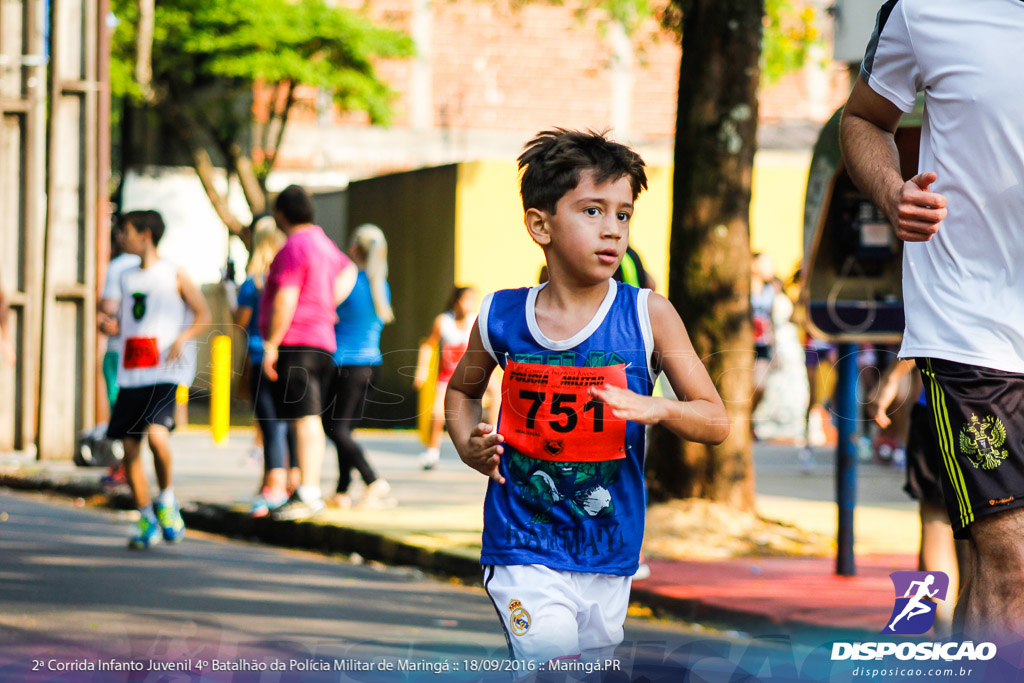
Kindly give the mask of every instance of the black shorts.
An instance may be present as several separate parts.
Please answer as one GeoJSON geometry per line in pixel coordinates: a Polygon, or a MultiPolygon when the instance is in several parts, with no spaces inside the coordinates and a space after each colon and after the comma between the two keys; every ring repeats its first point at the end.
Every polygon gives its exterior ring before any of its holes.
{"type": "Polygon", "coordinates": [[[176,394],[177,385],[170,382],[140,387],[122,387],[119,391],[107,429],[107,439],[123,439],[128,438],[141,439],[150,425],[159,425],[173,431],[175,427],[176,394]]]}
{"type": "Polygon", "coordinates": [[[936,435],[942,457],[943,493],[956,538],[969,538],[968,526],[977,519],[993,513],[1024,506],[1024,375],[938,359],[917,359],[918,366],[923,372],[936,435]]]}
{"type": "Polygon", "coordinates": [[[325,393],[328,388],[335,366],[332,353],[320,348],[305,346],[279,346],[277,368],[278,380],[271,385],[279,419],[293,420],[305,417],[322,415],[325,404],[325,393]]]}
{"type": "Polygon", "coordinates": [[[942,489],[942,463],[932,413],[926,405],[915,403],[912,408],[910,420],[909,435],[906,448],[906,482],[904,489],[914,500],[939,506],[944,506],[944,497],[942,489]]]}

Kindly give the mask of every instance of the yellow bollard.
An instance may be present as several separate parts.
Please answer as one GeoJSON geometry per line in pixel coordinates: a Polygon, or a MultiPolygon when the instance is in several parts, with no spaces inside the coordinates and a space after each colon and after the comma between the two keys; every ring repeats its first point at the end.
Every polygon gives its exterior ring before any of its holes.
{"type": "Polygon", "coordinates": [[[225,334],[214,337],[212,349],[211,368],[210,424],[214,443],[220,445],[226,443],[230,424],[230,393],[231,371],[231,338],[225,334]]]}
{"type": "Polygon", "coordinates": [[[178,427],[183,427],[188,425],[188,415],[189,387],[186,385],[178,385],[175,394],[176,401],[175,422],[178,427]]]}

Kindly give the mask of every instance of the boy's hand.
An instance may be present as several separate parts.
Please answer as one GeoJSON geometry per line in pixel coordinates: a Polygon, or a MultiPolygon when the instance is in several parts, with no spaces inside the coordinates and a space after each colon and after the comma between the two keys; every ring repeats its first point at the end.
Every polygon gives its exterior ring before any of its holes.
{"type": "Polygon", "coordinates": [[[595,386],[588,389],[588,393],[590,397],[606,404],[614,417],[631,421],[646,425],[657,424],[660,420],[656,410],[657,403],[655,399],[638,394],[628,389],[617,387],[609,384],[605,384],[599,387],[595,386]]]}
{"type": "Polygon", "coordinates": [[[465,449],[459,448],[460,458],[469,466],[501,484],[505,484],[505,479],[499,472],[500,455],[502,454],[504,437],[496,432],[494,426],[486,423],[479,423],[471,432],[465,449]]]}
{"type": "Polygon", "coordinates": [[[175,361],[181,357],[183,352],[185,343],[179,338],[174,341],[168,351],[166,357],[166,362],[170,363],[175,361]]]}

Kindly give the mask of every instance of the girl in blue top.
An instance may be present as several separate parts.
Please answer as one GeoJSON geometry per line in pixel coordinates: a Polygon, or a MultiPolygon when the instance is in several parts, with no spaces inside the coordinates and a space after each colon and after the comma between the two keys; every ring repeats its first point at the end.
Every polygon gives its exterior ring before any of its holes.
{"type": "Polygon", "coordinates": [[[328,502],[339,507],[351,507],[352,501],[348,494],[352,469],[357,470],[366,485],[366,491],[359,505],[381,504],[390,492],[390,484],[378,477],[366,459],[363,449],[352,437],[352,431],[360,419],[369,388],[379,377],[382,360],[380,337],[384,325],[393,321],[394,317],[390,304],[390,292],[387,281],[387,243],[382,231],[376,225],[364,224],[355,229],[347,252],[359,270],[356,282],[351,293],[337,308],[338,321],[335,325],[337,348],[334,355],[336,370],[328,391],[327,409],[322,416],[324,431],[337,447],[339,478],[335,496],[328,502]]]}
{"type": "Polygon", "coordinates": [[[288,465],[297,472],[297,463],[287,421],[278,418],[269,383],[263,372],[263,340],[259,331],[259,317],[260,301],[266,273],[275,256],[285,242],[285,234],[279,231],[273,218],[268,216],[258,220],[255,225],[246,280],[239,289],[238,302],[234,317],[235,324],[245,329],[248,337],[247,345],[250,367],[250,393],[253,403],[255,423],[263,438],[264,473],[260,492],[254,501],[251,514],[258,517],[265,516],[288,499],[288,465]]]}

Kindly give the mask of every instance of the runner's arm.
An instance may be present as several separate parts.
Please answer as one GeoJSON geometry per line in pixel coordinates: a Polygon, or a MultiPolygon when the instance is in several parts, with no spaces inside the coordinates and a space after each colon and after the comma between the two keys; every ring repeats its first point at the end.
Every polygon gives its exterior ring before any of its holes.
{"type": "Polygon", "coordinates": [[[884,212],[901,240],[914,242],[930,240],[937,231],[946,215],[946,197],[928,190],[937,177],[933,172],[920,173],[907,181],[903,180],[900,169],[899,156],[894,137],[902,113],[898,107],[872,89],[862,78],[858,78],[842,114],[840,130],[840,141],[846,169],[854,183],[884,212]]]}
{"type": "Polygon", "coordinates": [[[444,404],[448,432],[463,462],[500,484],[505,484],[505,479],[499,474],[499,461],[504,448],[500,445],[504,439],[493,426],[482,422],[482,398],[486,391],[490,377],[497,364],[483,346],[478,321],[473,327],[467,349],[449,382],[444,404]]]}
{"type": "Polygon", "coordinates": [[[181,332],[172,345],[167,355],[167,360],[173,360],[180,355],[185,343],[198,337],[201,332],[211,323],[210,311],[200,290],[191,280],[183,268],[179,268],[177,275],[177,281],[179,294],[186,305],[193,313],[194,317],[191,325],[181,332]]]}
{"type": "Polygon", "coordinates": [[[874,421],[883,429],[890,425],[891,421],[887,414],[888,409],[895,398],[898,391],[900,381],[915,367],[914,361],[909,359],[895,361],[884,372],[875,398],[871,405],[874,412],[874,421]]]}
{"type": "Polygon", "coordinates": [[[119,333],[119,324],[117,318],[120,305],[120,299],[104,298],[98,302],[97,307],[98,314],[97,319],[97,326],[100,332],[109,336],[115,335],[119,333]]]}
{"type": "Polygon", "coordinates": [[[413,384],[414,388],[419,389],[425,384],[428,378],[430,370],[430,361],[433,347],[439,344],[441,336],[441,330],[442,316],[438,315],[435,319],[430,334],[427,339],[422,342],[418,351],[417,364],[413,384]]]}
{"type": "Polygon", "coordinates": [[[300,286],[287,285],[279,288],[274,296],[268,328],[268,336],[264,343],[264,359],[263,364],[264,372],[271,381],[277,381],[277,373],[276,369],[278,354],[278,348],[290,326],[297,308],[300,291],[300,286]]]}
{"type": "Polygon", "coordinates": [[[692,346],[684,325],[672,304],[662,296],[652,292],[648,301],[654,341],[654,361],[664,373],[679,400],[663,397],[643,396],[629,390],[608,386],[590,389],[590,395],[607,404],[615,416],[647,425],[661,424],[682,438],[702,443],[718,444],[725,440],[730,430],[727,413],[711,379],[692,346]]]}
{"type": "Polygon", "coordinates": [[[356,282],[358,273],[358,269],[354,263],[350,262],[339,272],[334,281],[333,286],[333,293],[335,306],[339,306],[350,294],[356,282]]]}

